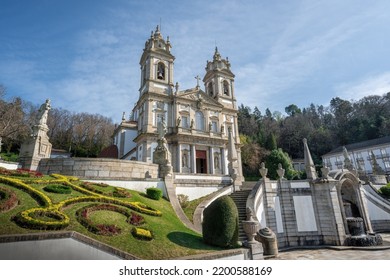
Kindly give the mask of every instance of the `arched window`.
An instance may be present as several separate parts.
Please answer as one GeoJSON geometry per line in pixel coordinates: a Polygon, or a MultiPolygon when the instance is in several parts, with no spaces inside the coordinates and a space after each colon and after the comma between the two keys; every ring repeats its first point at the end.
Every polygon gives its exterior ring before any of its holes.
{"type": "Polygon", "coordinates": [[[165,64],[163,62],[159,62],[161,63],[158,63],[157,68],[157,79],[161,80],[165,80],[165,64]]]}
{"type": "Polygon", "coordinates": [[[204,131],[205,129],[204,121],[204,117],[202,112],[198,111],[199,112],[196,112],[195,116],[196,124],[195,122],[196,128],[196,130],[200,130],[204,131]]]}
{"type": "Polygon", "coordinates": [[[213,96],[213,85],[211,81],[208,85],[208,92],[210,96],[213,96]]]}
{"type": "Polygon", "coordinates": [[[224,95],[228,96],[230,95],[229,92],[229,83],[225,80],[223,83],[223,91],[224,95]]]}

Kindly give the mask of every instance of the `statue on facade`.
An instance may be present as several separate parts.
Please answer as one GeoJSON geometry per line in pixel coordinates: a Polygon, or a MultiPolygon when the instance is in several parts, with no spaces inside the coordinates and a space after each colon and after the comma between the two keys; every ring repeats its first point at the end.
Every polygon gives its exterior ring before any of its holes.
{"type": "Polygon", "coordinates": [[[162,121],[159,123],[158,128],[159,139],[165,138],[164,137],[167,132],[167,127],[165,122],[163,118],[162,121]]]}

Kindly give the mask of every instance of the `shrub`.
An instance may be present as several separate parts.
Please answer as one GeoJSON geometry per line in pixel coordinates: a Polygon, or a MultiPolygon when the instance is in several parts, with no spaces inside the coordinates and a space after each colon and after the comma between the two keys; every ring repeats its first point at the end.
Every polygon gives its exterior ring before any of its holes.
{"type": "Polygon", "coordinates": [[[188,207],[189,205],[189,198],[188,196],[183,194],[180,194],[177,196],[179,203],[183,209],[188,207]]]}
{"type": "Polygon", "coordinates": [[[155,200],[159,200],[162,196],[162,191],[160,189],[152,187],[153,188],[148,188],[146,189],[146,193],[148,197],[155,200]]]}
{"type": "Polygon", "coordinates": [[[233,200],[228,196],[222,196],[213,202],[204,210],[203,215],[204,215],[202,227],[203,239],[205,243],[212,245],[218,246],[224,248],[233,247],[237,246],[238,240],[238,211],[236,206],[233,200]]]}
{"type": "Polygon", "coordinates": [[[127,220],[127,222],[135,226],[137,226],[141,225],[145,223],[144,217],[136,213],[132,212],[131,211],[131,215],[127,220]]]}
{"type": "Polygon", "coordinates": [[[70,194],[72,190],[71,187],[64,185],[57,184],[55,185],[47,185],[42,189],[48,192],[62,194],[70,194]]]}
{"type": "Polygon", "coordinates": [[[113,195],[114,197],[125,198],[131,198],[132,196],[129,192],[122,188],[115,188],[114,192],[113,190],[113,195]]]}
{"type": "Polygon", "coordinates": [[[134,227],[131,232],[133,236],[134,237],[138,239],[143,240],[149,241],[153,239],[153,233],[149,230],[144,228],[134,227]]]}
{"type": "Polygon", "coordinates": [[[17,214],[13,219],[18,225],[22,227],[31,229],[48,230],[59,230],[64,228],[69,225],[69,217],[62,213],[56,210],[51,210],[40,208],[33,208],[24,211],[17,214]],[[44,219],[51,219],[48,221],[44,219]]]}
{"type": "Polygon", "coordinates": [[[387,185],[380,188],[380,193],[385,196],[389,198],[390,198],[390,184],[387,184],[387,185]]]}

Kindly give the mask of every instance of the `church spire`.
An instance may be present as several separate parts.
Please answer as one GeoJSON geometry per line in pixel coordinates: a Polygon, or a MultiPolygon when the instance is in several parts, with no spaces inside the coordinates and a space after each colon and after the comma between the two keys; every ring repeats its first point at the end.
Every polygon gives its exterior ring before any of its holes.
{"type": "Polygon", "coordinates": [[[217,45],[215,48],[215,52],[213,58],[214,61],[218,61],[221,60],[221,56],[218,50],[218,49],[217,45]]]}

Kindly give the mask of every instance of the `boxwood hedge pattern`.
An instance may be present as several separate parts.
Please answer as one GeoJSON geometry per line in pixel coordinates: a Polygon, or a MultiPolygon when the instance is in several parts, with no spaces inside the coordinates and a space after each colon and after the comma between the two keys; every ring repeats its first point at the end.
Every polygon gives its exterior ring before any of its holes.
{"type": "Polygon", "coordinates": [[[94,212],[103,210],[116,212],[122,214],[127,217],[127,222],[133,225],[140,225],[144,223],[144,219],[142,216],[135,213],[126,208],[110,204],[92,204],[94,205],[89,205],[77,210],[76,215],[78,221],[91,232],[96,234],[103,235],[115,235],[121,233],[121,229],[115,225],[105,224],[95,224],[90,220],[89,215],[94,212]]]}
{"type": "Polygon", "coordinates": [[[46,186],[42,189],[48,192],[62,194],[70,194],[72,191],[71,187],[66,185],[58,184],[51,184],[46,186]]]}
{"type": "MultiPolygon", "coordinates": [[[[112,211],[116,211],[125,215],[129,223],[136,226],[144,224],[144,217],[132,211],[158,217],[162,215],[160,211],[152,208],[140,202],[129,202],[113,197],[97,193],[79,186],[73,183],[78,178],[65,176],[58,174],[52,174],[53,180],[47,180],[47,182],[56,183],[51,189],[61,190],[61,191],[69,189],[80,192],[85,195],[68,199],[55,204],[52,201],[44,192],[28,184],[31,183],[40,184],[44,182],[31,181],[29,178],[25,180],[18,178],[11,178],[0,175],[0,182],[6,186],[3,188],[9,191],[8,186],[17,188],[27,193],[38,202],[40,207],[33,208],[25,210],[15,215],[13,219],[19,226],[32,229],[47,230],[60,230],[65,228],[70,224],[70,219],[62,210],[63,207],[73,204],[84,202],[97,202],[102,203],[112,211]]],[[[119,230],[113,227],[107,227],[104,225],[97,226],[97,231],[104,232],[114,233],[119,230]]],[[[10,196],[3,194],[0,198],[0,202],[10,196]]],[[[117,188],[121,192],[129,193],[125,190],[117,188]]]]}

